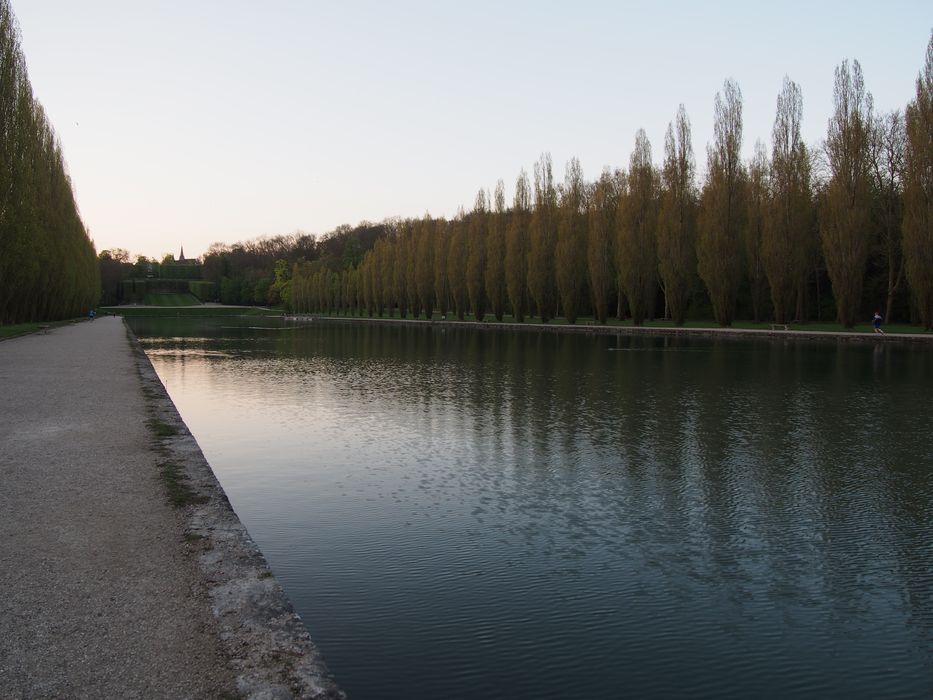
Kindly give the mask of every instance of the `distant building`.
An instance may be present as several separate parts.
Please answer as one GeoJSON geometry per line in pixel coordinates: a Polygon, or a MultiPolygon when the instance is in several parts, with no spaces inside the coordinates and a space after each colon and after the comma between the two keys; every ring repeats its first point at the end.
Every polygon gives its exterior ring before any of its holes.
{"type": "Polygon", "coordinates": [[[176,261],[177,263],[182,264],[183,264],[187,262],[184,255],[183,245],[182,244],[180,251],[180,253],[176,261]]]}

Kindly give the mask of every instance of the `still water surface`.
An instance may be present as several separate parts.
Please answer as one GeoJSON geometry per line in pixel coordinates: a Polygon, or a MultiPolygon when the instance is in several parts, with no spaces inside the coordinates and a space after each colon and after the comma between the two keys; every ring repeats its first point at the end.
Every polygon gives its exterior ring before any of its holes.
{"type": "Polygon", "coordinates": [[[655,696],[778,697],[927,697],[933,693],[933,356],[927,347],[865,344],[593,337],[337,324],[286,327],[277,319],[133,320],[131,324],[243,521],[266,555],[342,686],[355,698],[606,698],[655,696]]]}

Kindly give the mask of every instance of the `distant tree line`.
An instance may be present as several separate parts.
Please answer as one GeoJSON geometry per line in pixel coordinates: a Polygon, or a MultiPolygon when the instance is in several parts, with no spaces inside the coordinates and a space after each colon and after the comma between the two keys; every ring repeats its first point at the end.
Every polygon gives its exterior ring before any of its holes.
{"type": "Polygon", "coordinates": [[[227,304],[245,304],[276,305],[288,303],[292,268],[297,263],[316,263],[329,269],[349,270],[359,266],[365,252],[371,249],[377,239],[390,235],[393,225],[389,222],[378,224],[364,222],[353,228],[344,225],[320,237],[302,233],[259,238],[230,245],[214,243],[203,257],[203,277],[216,285],[220,301],[227,304]]]}
{"type": "Polygon", "coordinates": [[[38,320],[55,320],[83,314],[96,303],[100,294],[100,278],[94,247],[80,218],[58,140],[41,106],[33,95],[22,51],[18,26],[8,0],[0,0],[0,323],[15,323],[38,320]]]}
{"type": "Polygon", "coordinates": [[[532,181],[523,170],[517,178],[512,206],[506,206],[502,180],[492,195],[480,189],[472,209],[450,220],[431,218],[386,222],[358,265],[353,258],[311,256],[293,261],[287,301],[295,311],[429,317],[435,312],[477,319],[534,316],[545,322],[559,315],[572,324],[582,315],[605,323],[610,313],[638,324],[661,315],[682,325],[688,317],[712,318],[728,327],[736,317],[784,322],[835,318],[848,328],[880,307],[887,319],[915,320],[933,326],[933,35],[914,97],[904,112],[876,113],[858,62],[845,61],[835,69],[834,106],[822,152],[811,154],[801,137],[802,97],[799,85],[786,78],[778,96],[770,152],[758,141],[751,162],[742,162],[742,96],[738,84],[728,79],[714,101],[714,138],[707,150],[705,180],[697,183],[689,118],[682,104],[666,132],[662,165],[656,168],[645,132],[639,129],[627,170],[604,171],[596,182],[585,182],[577,159],[568,162],[563,183],[554,183],[550,155],[544,154],[534,166],[532,181]]]}

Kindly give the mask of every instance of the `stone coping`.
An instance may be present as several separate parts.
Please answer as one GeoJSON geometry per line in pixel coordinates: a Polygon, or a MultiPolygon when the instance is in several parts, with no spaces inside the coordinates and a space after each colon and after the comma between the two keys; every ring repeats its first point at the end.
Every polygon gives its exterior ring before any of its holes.
{"type": "Polygon", "coordinates": [[[194,503],[184,507],[185,535],[196,555],[198,567],[208,593],[224,650],[236,675],[237,689],[244,697],[265,700],[285,698],[345,699],[304,625],[281,586],[272,573],[263,555],[236,514],[205,457],[131,330],[126,326],[151,418],[169,426],[174,434],[158,438],[158,448],[167,460],[179,467],[188,485],[195,492],[194,503]]]}
{"type": "Polygon", "coordinates": [[[522,331],[577,334],[668,337],[672,336],[687,337],[799,340],[815,341],[933,343],[933,334],[909,333],[888,333],[882,334],[859,332],[790,330],[777,329],[746,329],[726,327],[695,328],[691,327],[650,327],[579,324],[554,324],[412,319],[291,314],[283,317],[294,322],[340,322],[385,325],[403,325],[469,329],[522,331]]]}

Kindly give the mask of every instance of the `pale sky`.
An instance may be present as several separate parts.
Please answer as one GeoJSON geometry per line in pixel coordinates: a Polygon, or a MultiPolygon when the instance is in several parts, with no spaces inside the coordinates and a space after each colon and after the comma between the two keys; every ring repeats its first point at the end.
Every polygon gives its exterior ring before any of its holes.
{"type": "Polygon", "coordinates": [[[714,96],[728,76],[737,79],[744,96],[744,150],[749,156],[757,138],[769,145],[776,100],[785,74],[802,86],[805,141],[820,144],[831,112],[834,68],[845,58],[858,59],[878,110],[901,108],[911,99],[933,23],[929,1],[687,2],[483,2],[350,2],[202,0],[13,0],[34,91],[60,137],[81,213],[98,250],[115,247],[157,257],[183,246],[187,257],[201,255],[210,244],[300,231],[322,234],[341,224],[392,217],[454,216],[460,206],[471,209],[476,191],[504,179],[510,201],[516,176],[549,150],[558,181],[569,158],[577,156],[589,181],[604,168],[627,166],[637,128],[646,129],[656,163],[662,160],[664,131],[683,102],[691,119],[698,170],[703,170],[712,133],[714,96]]]}

